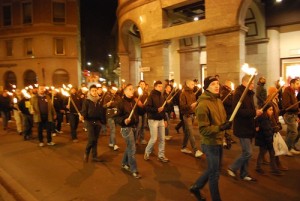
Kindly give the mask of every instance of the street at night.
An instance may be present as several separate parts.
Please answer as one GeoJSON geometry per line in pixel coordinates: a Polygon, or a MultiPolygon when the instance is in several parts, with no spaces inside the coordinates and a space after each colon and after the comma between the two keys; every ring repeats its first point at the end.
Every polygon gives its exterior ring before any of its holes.
{"type": "MultiPolygon", "coordinates": [[[[21,200],[32,201],[36,200],[51,201],[84,201],[107,200],[111,201],[128,200],[166,201],[170,200],[183,201],[196,200],[188,189],[198,177],[202,174],[206,167],[205,157],[197,159],[191,155],[184,154],[180,152],[183,135],[182,129],[178,135],[174,128],[179,119],[171,120],[171,130],[172,140],[166,142],[166,155],[170,160],[169,164],[157,161],[156,153],[151,155],[149,162],[143,159],[145,145],[137,145],[137,163],[142,179],[136,179],[126,171],[121,169],[121,161],[125,145],[117,127],[117,143],[120,147],[119,151],[114,151],[108,147],[109,135],[101,135],[98,146],[99,157],[105,161],[101,163],[83,162],[83,155],[86,143],[87,137],[80,124],[78,130],[79,143],[73,143],[70,139],[70,130],[68,125],[64,124],[62,129],[64,133],[52,138],[56,146],[38,147],[38,140],[23,141],[22,137],[15,131],[15,121],[10,122],[8,132],[0,130],[0,158],[1,184],[9,193],[2,191],[0,199],[7,200],[3,196],[13,195],[11,200],[21,200]]],[[[258,182],[250,182],[233,179],[226,174],[226,167],[241,153],[239,144],[234,144],[231,150],[224,150],[224,158],[222,171],[219,184],[222,200],[241,201],[251,201],[255,200],[262,201],[300,201],[299,187],[300,173],[299,174],[300,160],[299,156],[290,157],[282,156],[281,160],[289,169],[284,176],[274,176],[269,173],[269,166],[264,165],[265,175],[260,175],[255,172],[255,167],[258,149],[254,146],[254,153],[249,166],[251,175],[256,178],[258,182]]],[[[207,200],[211,200],[208,185],[202,191],[207,200]]],[[[196,141],[199,146],[199,137],[196,124],[195,123],[196,141]]],[[[35,125],[33,135],[36,139],[37,134],[35,125]]],[[[146,139],[149,139],[149,131],[146,131],[146,139]]]]}

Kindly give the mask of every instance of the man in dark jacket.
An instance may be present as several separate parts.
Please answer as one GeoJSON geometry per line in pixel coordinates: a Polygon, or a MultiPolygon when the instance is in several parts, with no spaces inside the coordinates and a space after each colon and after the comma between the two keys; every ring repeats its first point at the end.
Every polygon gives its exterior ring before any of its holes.
{"type": "Polygon", "coordinates": [[[20,110],[22,114],[23,119],[22,117],[23,130],[24,140],[28,140],[30,139],[32,135],[33,119],[32,115],[30,113],[30,108],[31,106],[30,101],[30,97],[26,97],[24,96],[18,104],[20,110]]]}
{"type": "Polygon", "coordinates": [[[187,147],[188,140],[189,140],[194,153],[195,157],[201,157],[203,154],[197,147],[195,144],[195,141],[193,129],[193,123],[195,115],[195,109],[197,105],[196,98],[196,96],[193,91],[194,87],[194,81],[190,80],[186,80],[186,86],[180,96],[180,110],[183,116],[184,126],[184,137],[181,152],[189,154],[192,153],[187,147]]]}
{"type": "Polygon", "coordinates": [[[126,170],[130,171],[135,178],[141,178],[140,174],[138,173],[136,159],[135,155],[136,151],[135,143],[134,134],[136,131],[136,127],[139,119],[138,118],[137,107],[133,112],[131,117],[130,115],[133,108],[136,103],[133,96],[134,89],[132,85],[128,84],[129,85],[126,85],[123,92],[124,92],[123,98],[121,100],[118,105],[118,112],[115,118],[117,124],[118,123],[121,127],[121,134],[124,139],[127,146],[123,156],[122,164],[122,168],[126,170]]]}
{"type": "MultiPolygon", "coordinates": [[[[240,176],[243,180],[248,181],[257,181],[249,175],[248,170],[248,165],[252,155],[252,151],[251,142],[255,135],[255,122],[254,117],[262,115],[262,110],[257,110],[255,107],[253,98],[254,94],[253,90],[254,88],[254,81],[250,85],[246,95],[237,113],[233,122],[233,134],[239,138],[242,150],[242,154],[235,161],[232,165],[230,165],[227,171],[230,176],[236,177],[236,172],[240,169],[240,176]]],[[[242,79],[242,84],[236,88],[233,97],[233,109],[237,105],[251,77],[249,75],[245,75],[242,79]]]]}
{"type": "Polygon", "coordinates": [[[290,82],[290,86],[286,87],[282,95],[282,104],[283,108],[285,111],[285,113],[283,117],[285,122],[287,126],[286,143],[289,149],[288,156],[294,156],[292,155],[300,154],[300,151],[295,150],[295,143],[298,133],[297,128],[297,124],[299,108],[299,104],[296,104],[297,100],[295,91],[299,89],[300,85],[300,80],[298,79],[292,79],[290,82]],[[292,107],[290,106],[295,105],[292,107]]]}
{"type": "Polygon", "coordinates": [[[63,121],[63,115],[65,111],[64,108],[63,98],[61,96],[55,89],[52,89],[51,93],[51,97],[53,101],[53,105],[57,115],[56,121],[53,122],[52,136],[56,136],[56,134],[60,134],[64,132],[61,131],[61,125],[63,121]],[[55,97],[52,97],[53,96],[55,97]]]}
{"type": "Polygon", "coordinates": [[[97,89],[96,85],[91,85],[87,97],[84,101],[82,105],[82,109],[80,119],[81,120],[86,122],[88,136],[88,140],[84,156],[84,162],[88,162],[89,155],[91,150],[92,150],[92,161],[97,162],[102,162],[102,160],[98,158],[97,149],[97,145],[100,131],[101,127],[101,120],[102,116],[100,111],[102,106],[101,107],[100,99],[97,93],[97,89]]]}
{"type": "Polygon", "coordinates": [[[6,130],[8,125],[8,122],[10,117],[10,113],[13,107],[12,106],[12,101],[9,95],[7,90],[4,90],[2,94],[1,96],[0,94],[0,109],[2,120],[3,130],[6,130]]]}
{"type": "Polygon", "coordinates": [[[154,90],[152,90],[148,98],[148,100],[145,106],[148,116],[148,121],[150,132],[151,137],[145,150],[144,158],[145,160],[149,160],[150,155],[153,150],[154,145],[157,140],[157,138],[159,139],[158,152],[158,160],[162,162],[169,162],[169,159],[165,157],[165,128],[167,125],[165,113],[163,105],[165,100],[162,95],[163,85],[161,81],[156,81],[154,84],[154,90]]]}

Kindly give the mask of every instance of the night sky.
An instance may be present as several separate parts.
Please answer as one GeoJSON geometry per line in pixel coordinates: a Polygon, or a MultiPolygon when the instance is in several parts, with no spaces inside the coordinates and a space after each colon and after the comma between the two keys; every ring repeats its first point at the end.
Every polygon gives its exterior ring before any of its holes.
{"type": "Polygon", "coordinates": [[[97,63],[97,66],[104,64],[107,58],[108,53],[110,53],[110,47],[114,47],[112,40],[111,32],[113,27],[116,22],[116,12],[118,0],[81,0],[81,35],[83,43],[82,49],[83,59],[85,54],[86,61],[92,61],[94,65],[97,63]]]}

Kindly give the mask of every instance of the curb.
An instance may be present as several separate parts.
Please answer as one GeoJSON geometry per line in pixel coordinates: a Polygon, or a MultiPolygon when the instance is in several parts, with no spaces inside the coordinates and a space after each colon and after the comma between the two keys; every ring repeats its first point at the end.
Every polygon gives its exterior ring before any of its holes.
{"type": "Polygon", "coordinates": [[[17,201],[39,201],[34,197],[22,186],[17,182],[1,168],[0,169],[0,183],[7,192],[10,195],[17,201]]]}

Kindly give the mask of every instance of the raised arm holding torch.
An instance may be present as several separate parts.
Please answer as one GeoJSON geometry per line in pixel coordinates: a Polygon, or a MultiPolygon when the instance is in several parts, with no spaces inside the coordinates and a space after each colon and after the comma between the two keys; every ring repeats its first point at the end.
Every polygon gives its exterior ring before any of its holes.
{"type": "Polygon", "coordinates": [[[201,84],[197,84],[198,89],[197,90],[194,94],[196,95],[202,88],[201,89],[201,84]]]}
{"type": "Polygon", "coordinates": [[[249,88],[253,81],[257,73],[255,68],[249,68],[248,64],[244,64],[242,68],[243,71],[248,74],[251,75],[251,76],[244,91],[243,91],[242,95],[237,104],[229,120],[231,122],[232,122],[238,111],[249,89],[249,88]]]}
{"type": "Polygon", "coordinates": [[[169,99],[171,96],[174,90],[176,89],[177,85],[178,84],[174,83],[173,88],[170,93],[167,97],[162,106],[162,109],[166,104],[168,100],[169,102],[169,99]]]}
{"type": "Polygon", "coordinates": [[[234,91],[234,83],[231,82],[231,90],[222,101],[223,103],[234,91]]]}
{"type": "Polygon", "coordinates": [[[139,102],[141,95],[142,97],[143,92],[142,88],[139,87],[138,89],[138,93],[139,95],[137,100],[134,106],[131,111],[129,116],[128,119],[131,119],[132,116],[136,107],[138,102],[139,102]]]}

